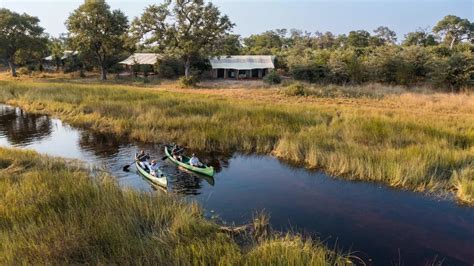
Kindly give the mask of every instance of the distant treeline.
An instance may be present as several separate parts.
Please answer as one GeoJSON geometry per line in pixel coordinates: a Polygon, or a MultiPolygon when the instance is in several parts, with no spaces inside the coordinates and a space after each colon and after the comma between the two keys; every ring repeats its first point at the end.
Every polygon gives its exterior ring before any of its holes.
{"type": "MultiPolygon", "coordinates": [[[[94,68],[100,70],[102,79],[106,79],[107,74],[122,70],[117,63],[135,51],[156,52],[165,56],[153,70],[161,77],[202,76],[210,67],[207,58],[213,56],[247,54],[254,55],[275,55],[277,72],[273,74],[313,83],[358,84],[368,82],[376,82],[402,85],[429,84],[446,90],[457,91],[474,86],[474,22],[452,15],[445,16],[431,29],[421,29],[404,35],[403,40],[399,41],[396,33],[387,27],[380,26],[371,33],[364,30],[351,31],[347,34],[335,35],[331,32],[311,33],[298,30],[279,29],[244,37],[230,33],[234,24],[212,4],[199,0],[185,1],[173,0],[160,5],[152,5],[146,8],[143,14],[129,23],[128,18],[119,10],[111,10],[105,1],[87,1],[72,13],[66,22],[68,33],[58,38],[50,38],[39,25],[39,20],[26,14],[18,14],[6,9],[0,9],[0,26],[8,30],[0,32],[0,56],[9,65],[14,76],[16,65],[41,70],[40,59],[50,54],[59,69],[74,71],[94,68]],[[66,50],[80,51],[78,56],[64,60],[62,56],[66,50]]],[[[135,71],[149,72],[150,67],[138,67],[135,71]]]]}
{"type": "Polygon", "coordinates": [[[344,34],[336,36],[330,32],[322,33],[310,33],[297,30],[287,30],[283,29],[266,32],[241,39],[237,36],[228,36],[226,42],[226,52],[236,54],[269,54],[276,55],[276,65],[279,73],[300,80],[317,83],[356,84],[367,82],[377,82],[404,85],[410,85],[429,82],[438,87],[457,90],[463,87],[474,85],[474,65],[473,24],[464,19],[465,29],[456,33],[449,31],[463,19],[452,16],[447,16],[433,28],[432,33],[425,30],[420,30],[406,34],[402,42],[398,42],[395,32],[386,27],[379,27],[371,34],[365,30],[351,31],[348,35],[344,34]]]}

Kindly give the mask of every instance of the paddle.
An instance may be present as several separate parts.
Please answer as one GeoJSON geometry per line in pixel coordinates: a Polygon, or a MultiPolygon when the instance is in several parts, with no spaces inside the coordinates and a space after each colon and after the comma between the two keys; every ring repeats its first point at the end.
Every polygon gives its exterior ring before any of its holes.
{"type": "Polygon", "coordinates": [[[124,166],[123,167],[123,171],[127,172],[130,166],[132,165],[140,159],[143,158],[143,157],[148,155],[149,154],[145,154],[140,157],[134,160],[135,161],[131,163],[124,166]]]}
{"type": "Polygon", "coordinates": [[[135,160],[133,163],[128,164],[124,166],[123,165],[123,170],[124,172],[128,172],[130,166],[136,162],[135,160]]]}

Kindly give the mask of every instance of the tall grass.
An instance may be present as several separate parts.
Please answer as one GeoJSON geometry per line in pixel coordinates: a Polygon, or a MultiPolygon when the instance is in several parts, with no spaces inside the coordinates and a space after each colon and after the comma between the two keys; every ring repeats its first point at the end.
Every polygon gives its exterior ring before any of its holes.
{"type": "Polygon", "coordinates": [[[0,148],[0,265],[87,264],[113,264],[128,265],[132,264],[177,265],[269,265],[274,263],[277,255],[279,265],[326,265],[348,263],[348,260],[327,249],[317,241],[303,241],[301,237],[295,236],[278,237],[274,236],[267,236],[263,243],[256,243],[244,249],[236,244],[230,236],[220,231],[217,225],[203,218],[200,208],[195,204],[186,203],[166,194],[146,193],[129,190],[123,190],[107,175],[92,177],[76,162],[67,162],[61,159],[41,156],[34,152],[0,148]]]}
{"type": "MultiPolygon", "coordinates": [[[[329,93],[329,98],[319,93],[314,97],[288,97],[275,91],[248,90],[236,95],[213,91],[201,92],[170,90],[157,90],[127,86],[99,85],[83,85],[60,83],[0,82],[0,101],[20,106],[28,111],[52,114],[74,125],[90,128],[97,131],[112,132],[137,140],[148,142],[175,141],[192,148],[211,150],[267,153],[311,167],[323,169],[329,173],[351,179],[381,182],[394,186],[419,191],[454,191],[460,200],[473,204],[472,190],[463,188],[471,184],[474,161],[474,97],[467,95],[391,93],[381,97],[362,97],[357,93],[340,96],[329,93]],[[463,182],[459,182],[458,173],[468,173],[463,182]],[[354,99],[349,95],[359,95],[354,99]]],[[[377,89],[364,87],[361,93],[377,89]]],[[[351,90],[345,87],[344,92],[351,90]]]]}

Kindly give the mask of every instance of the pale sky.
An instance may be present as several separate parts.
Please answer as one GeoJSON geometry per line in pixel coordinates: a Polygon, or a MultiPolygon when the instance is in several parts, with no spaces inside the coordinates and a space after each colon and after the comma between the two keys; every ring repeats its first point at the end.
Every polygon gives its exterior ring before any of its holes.
{"type": "MultiPolygon", "coordinates": [[[[386,26],[396,31],[400,40],[408,32],[421,28],[431,27],[446,15],[451,14],[474,21],[474,0],[383,0],[377,1],[369,0],[241,0],[213,0],[212,2],[219,7],[222,13],[227,14],[236,25],[233,32],[244,36],[278,28],[299,29],[312,32],[319,31],[323,32],[330,31],[336,34],[346,33],[352,30],[358,30],[362,29],[370,31],[381,25],[386,26]]],[[[0,6],[21,13],[25,12],[40,18],[41,24],[50,35],[55,36],[67,31],[63,23],[70,13],[81,4],[84,0],[0,0],[0,6]]],[[[143,9],[150,4],[162,2],[158,0],[108,0],[109,5],[114,9],[121,9],[131,20],[142,13],[143,9]]]]}

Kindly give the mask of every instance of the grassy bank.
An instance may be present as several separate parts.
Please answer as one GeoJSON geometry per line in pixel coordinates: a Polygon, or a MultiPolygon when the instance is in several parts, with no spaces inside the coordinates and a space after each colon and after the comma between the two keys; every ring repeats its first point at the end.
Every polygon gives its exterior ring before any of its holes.
{"type": "Polygon", "coordinates": [[[367,91],[378,89],[369,87],[351,89],[365,92],[352,95],[346,87],[341,97],[334,94],[317,93],[313,96],[304,97],[290,96],[275,89],[236,89],[228,90],[215,88],[195,90],[178,90],[168,86],[156,88],[141,88],[129,86],[89,84],[18,82],[5,81],[0,83],[0,101],[20,106],[28,111],[52,114],[74,125],[106,132],[112,132],[145,142],[174,141],[192,148],[211,150],[271,153],[281,158],[301,163],[313,168],[321,168],[332,174],[355,180],[368,180],[417,191],[454,191],[460,201],[474,204],[474,95],[425,94],[415,94],[404,91],[371,97],[367,91]]]}
{"type": "Polygon", "coordinates": [[[272,265],[276,262],[286,265],[320,265],[343,264],[348,261],[328,250],[319,243],[305,240],[296,236],[275,237],[271,236],[252,242],[244,248],[236,244],[228,234],[220,232],[217,225],[204,219],[198,205],[182,202],[171,196],[120,189],[109,176],[90,177],[89,173],[81,168],[79,163],[69,163],[60,159],[42,156],[34,152],[0,148],[0,265],[45,264],[148,264],[171,265],[255,265],[257,262],[262,265],[272,265]]]}

